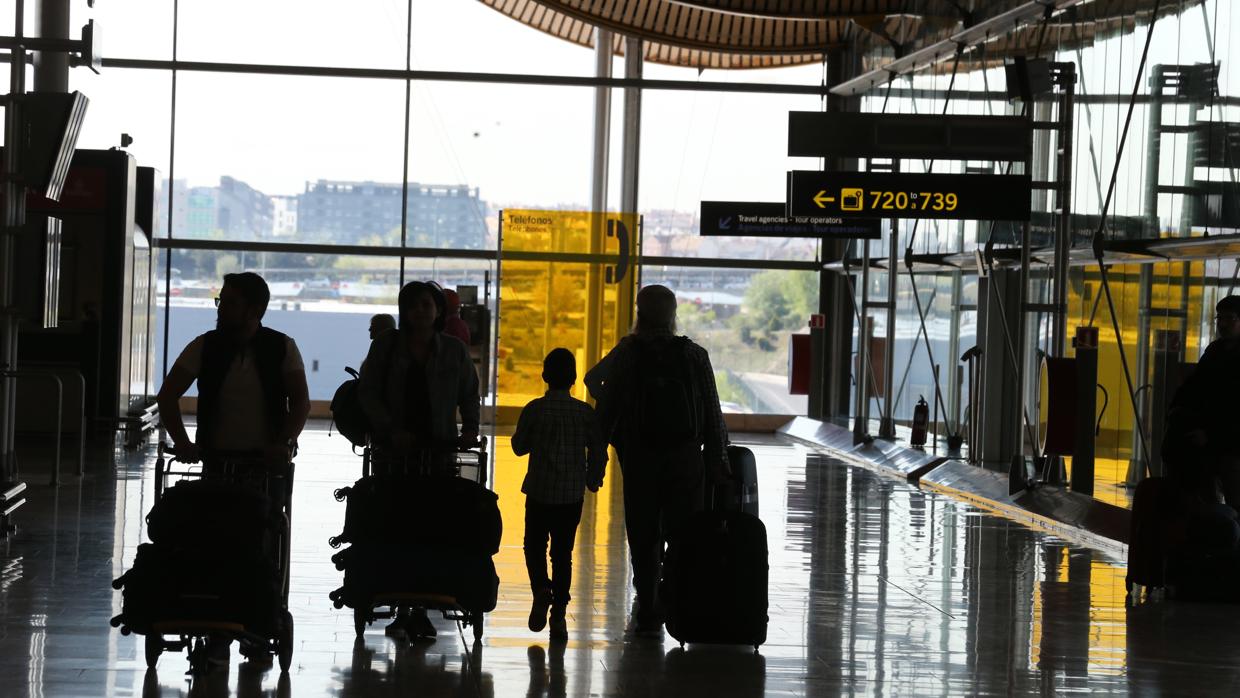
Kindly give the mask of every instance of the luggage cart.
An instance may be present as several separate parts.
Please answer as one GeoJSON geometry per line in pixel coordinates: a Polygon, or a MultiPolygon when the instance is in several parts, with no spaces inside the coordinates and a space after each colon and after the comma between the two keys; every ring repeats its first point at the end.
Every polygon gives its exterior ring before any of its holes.
{"type": "MultiPolygon", "coordinates": [[[[212,463],[209,473],[203,466],[183,463],[181,469],[174,466],[178,459],[172,448],[162,442],[158,445],[155,469],[155,501],[159,502],[172,479],[216,478],[258,488],[268,496],[282,487],[284,498],[277,537],[277,572],[279,576],[281,605],[274,633],[260,633],[239,623],[169,618],[154,622],[145,634],[145,657],[148,668],[154,668],[162,652],[185,650],[193,672],[201,672],[206,666],[208,636],[222,636],[238,641],[243,655],[251,659],[263,655],[275,655],[282,673],[290,669],[294,644],[294,622],[288,607],[290,580],[292,500],[295,467],[293,462],[274,465],[252,452],[203,452],[203,460],[212,463]]],[[[112,619],[112,627],[119,627],[124,636],[133,630],[122,622],[123,615],[112,619]]],[[[118,591],[125,585],[123,576],[112,583],[118,591]]]]}
{"type": "MultiPolygon", "coordinates": [[[[376,450],[372,444],[363,450],[363,478],[375,474],[402,474],[428,476],[451,476],[465,478],[485,486],[487,481],[488,454],[486,437],[481,437],[475,446],[467,448],[453,444],[415,450],[411,455],[393,456],[376,450]]],[[[395,618],[403,611],[416,608],[440,612],[443,618],[458,623],[463,630],[472,627],[474,639],[480,641],[484,633],[484,611],[464,608],[455,597],[442,594],[413,592],[406,590],[391,590],[374,593],[369,604],[354,608],[354,625],[356,636],[362,638],[368,625],[378,620],[395,618]]],[[[334,493],[336,501],[344,501],[348,495],[347,488],[339,488],[334,493]]],[[[333,596],[332,600],[338,610],[346,604],[343,599],[333,596]]],[[[328,541],[333,548],[338,548],[342,543],[336,536],[328,541]]]]}

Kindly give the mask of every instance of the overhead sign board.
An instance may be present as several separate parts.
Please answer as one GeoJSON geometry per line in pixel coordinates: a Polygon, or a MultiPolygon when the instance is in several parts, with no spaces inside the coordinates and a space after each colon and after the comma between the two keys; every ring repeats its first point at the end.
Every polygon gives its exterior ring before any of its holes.
{"type": "Polygon", "coordinates": [[[887,114],[844,112],[789,112],[788,155],[814,157],[855,157],[957,160],[1030,161],[1032,149],[1032,121],[1025,117],[1011,116],[887,114]]]}
{"type": "Polygon", "coordinates": [[[793,171],[788,173],[788,216],[837,216],[843,218],[875,218],[986,220],[1029,220],[1031,212],[1031,181],[1029,175],[919,174],[856,172],[793,171]]]}
{"type": "Polygon", "coordinates": [[[790,237],[803,238],[844,238],[879,239],[881,235],[879,219],[852,218],[846,219],[839,216],[819,214],[804,216],[787,216],[786,203],[701,201],[700,234],[704,236],[790,237]]]}

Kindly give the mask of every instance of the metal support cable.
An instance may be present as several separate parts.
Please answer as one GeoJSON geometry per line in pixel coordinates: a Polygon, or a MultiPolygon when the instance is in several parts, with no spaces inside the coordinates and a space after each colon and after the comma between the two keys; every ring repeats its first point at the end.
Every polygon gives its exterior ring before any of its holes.
{"type": "MultiPolygon", "coordinates": [[[[863,320],[861,310],[855,297],[855,293],[848,294],[858,325],[858,339],[859,343],[864,336],[864,328],[865,324],[863,320]]],[[[866,367],[870,375],[871,385],[877,385],[877,376],[870,353],[865,351],[866,367]]],[[[843,263],[843,271],[845,276],[850,276],[848,260],[854,241],[850,239],[847,244],[842,257],[843,263]]],[[[879,412],[884,413],[883,397],[876,393],[874,397],[878,402],[879,412]]]]}
{"type": "MultiPolygon", "coordinates": [[[[905,263],[909,278],[918,315],[919,327],[918,335],[922,338],[931,367],[936,364],[926,325],[926,310],[921,301],[911,258],[916,237],[917,227],[920,219],[915,219],[906,248],[905,263]]],[[[934,382],[934,399],[945,417],[945,422],[948,427],[949,436],[957,436],[959,425],[953,425],[946,418],[947,413],[940,382],[936,376],[934,382]]],[[[954,59],[951,77],[944,102],[942,114],[946,115],[955,85],[959,64],[964,49],[959,48],[954,59]]],[[[895,259],[891,259],[889,265],[888,274],[899,274],[895,259]]],[[[930,159],[926,165],[927,172],[932,169],[934,161],[930,159]]],[[[910,350],[910,366],[915,347],[910,350]]],[[[889,333],[894,337],[894,328],[889,328],[889,333]]],[[[893,297],[888,300],[894,304],[897,300],[893,297]]],[[[894,341],[892,344],[888,351],[894,351],[894,341]]],[[[898,399],[894,401],[898,404],[898,399]]]]}
{"type": "MultiPolygon", "coordinates": [[[[893,407],[893,413],[900,403],[900,397],[907,382],[915,356],[915,352],[911,350],[903,375],[895,392],[895,399],[893,407]]],[[[931,289],[930,293],[930,297],[927,302],[927,306],[932,306],[937,297],[937,289],[931,289]]],[[[917,335],[914,339],[914,343],[920,340],[925,331],[925,327],[923,326],[917,330],[917,335]]]]}
{"type": "MultiPolygon", "coordinates": [[[[1111,291],[1106,267],[1103,263],[1106,222],[1122,162],[1122,158],[1140,86],[1147,62],[1153,34],[1162,0],[1155,0],[1146,39],[1141,56],[1116,154],[1114,166],[1101,212],[1099,226],[1094,235],[1092,242],[1094,255],[1100,267],[1102,290],[1105,295],[1119,352],[1126,385],[1135,415],[1139,415],[1137,396],[1111,291]]],[[[1142,419],[1136,417],[1134,421],[1141,447],[1144,470],[1148,475],[1151,471],[1148,441],[1142,419]]]]}

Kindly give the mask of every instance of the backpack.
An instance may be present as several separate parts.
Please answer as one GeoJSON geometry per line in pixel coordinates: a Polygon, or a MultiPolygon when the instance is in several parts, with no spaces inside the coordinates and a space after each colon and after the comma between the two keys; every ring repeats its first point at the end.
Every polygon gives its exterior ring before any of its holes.
{"type": "Polygon", "coordinates": [[[630,435],[644,445],[660,449],[666,449],[700,441],[700,416],[692,365],[689,360],[687,350],[689,342],[688,337],[676,337],[669,339],[657,339],[636,343],[632,380],[632,403],[630,407],[630,435]]]}
{"type": "Polygon", "coordinates": [[[355,446],[365,446],[370,425],[361,406],[360,395],[360,378],[358,372],[349,366],[344,369],[352,377],[340,385],[334,393],[330,406],[333,418],[332,426],[355,446]]]}
{"type": "MultiPolygon", "coordinates": [[[[354,446],[365,446],[370,432],[370,423],[361,405],[360,394],[360,373],[347,365],[344,370],[352,377],[342,383],[335,391],[330,406],[333,418],[332,425],[354,446]]],[[[395,341],[383,361],[385,372],[390,370],[390,365],[395,353],[395,341]]]]}

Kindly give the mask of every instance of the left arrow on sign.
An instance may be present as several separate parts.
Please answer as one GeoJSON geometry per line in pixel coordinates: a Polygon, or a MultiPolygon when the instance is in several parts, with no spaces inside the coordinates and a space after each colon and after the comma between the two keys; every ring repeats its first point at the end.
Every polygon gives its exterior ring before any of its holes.
{"type": "Polygon", "coordinates": [[[813,202],[820,208],[826,208],[825,204],[836,201],[835,197],[830,197],[826,196],[826,190],[819,191],[814,197],[813,202]]]}

